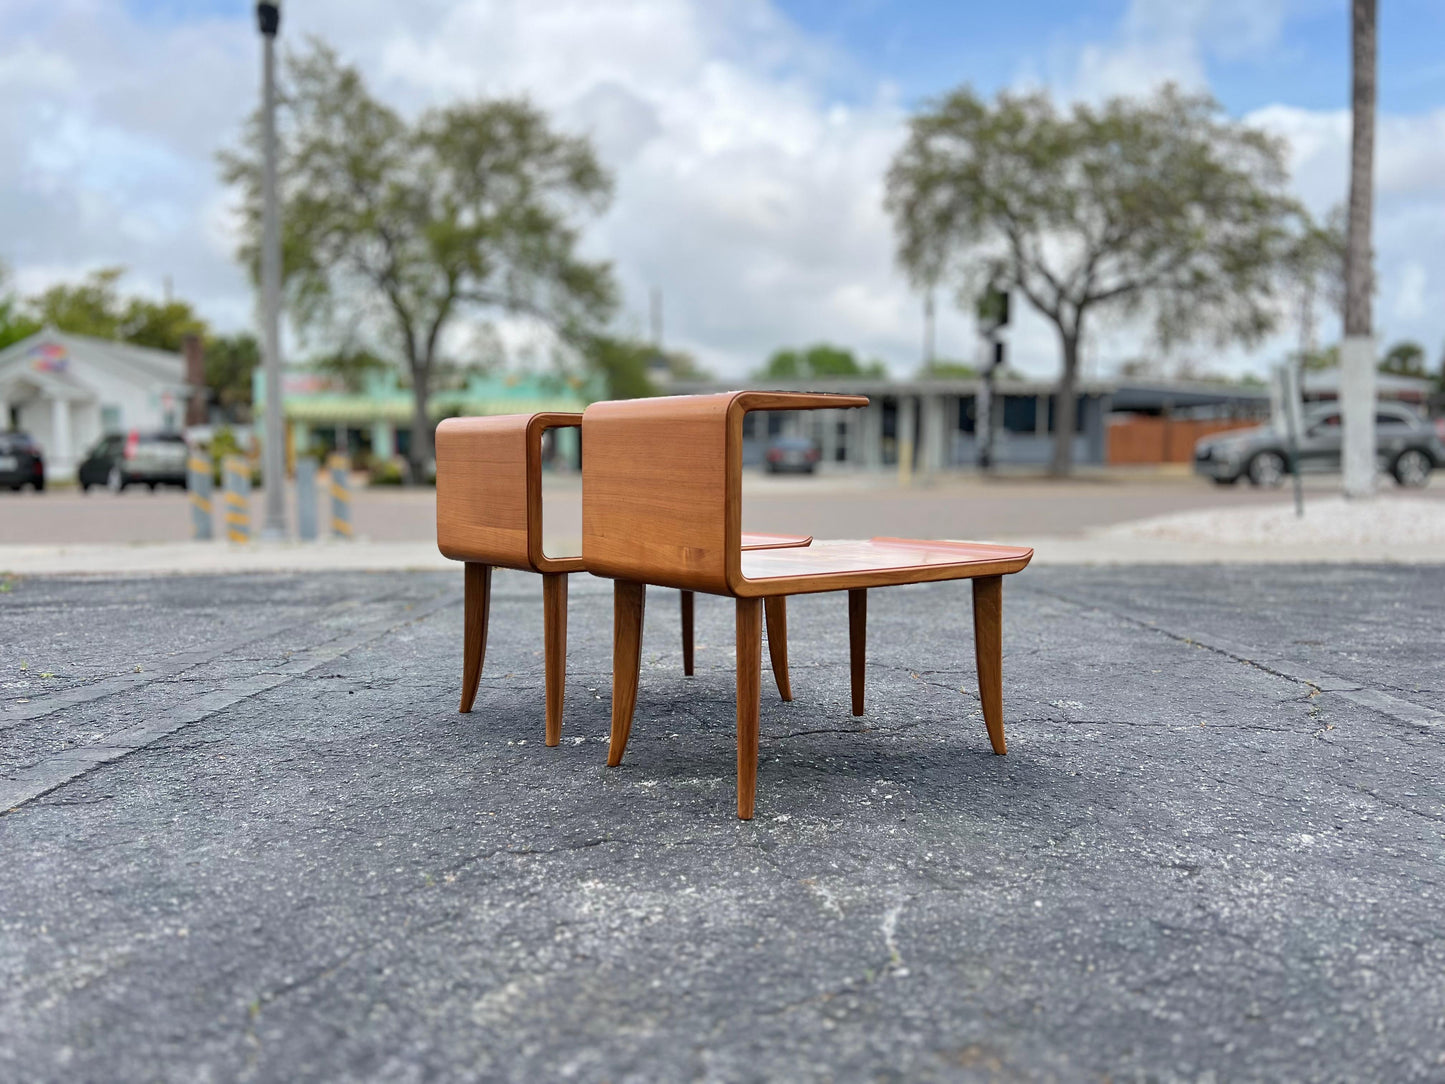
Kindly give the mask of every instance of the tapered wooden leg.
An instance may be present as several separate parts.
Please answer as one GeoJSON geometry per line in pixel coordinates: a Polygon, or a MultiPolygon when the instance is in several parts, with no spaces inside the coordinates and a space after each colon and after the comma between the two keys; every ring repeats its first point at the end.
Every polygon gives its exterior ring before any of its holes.
{"type": "Polygon", "coordinates": [[[1006,753],[1003,716],[1001,658],[1002,640],[1001,635],[1002,613],[1001,598],[1002,576],[992,576],[973,579],[973,598],[976,659],[981,700],[988,734],[994,753],[1002,755],[1006,753]]]}
{"type": "Polygon", "coordinates": [[[558,746],[561,737],[565,682],[567,646],[567,605],[569,576],[565,573],[543,573],[546,719],[545,742],[546,746],[558,746]]]}
{"type": "Polygon", "coordinates": [[[614,585],[614,651],[611,737],[607,764],[614,767],[620,763],[628,740],[638,689],[645,597],[645,585],[617,579],[614,585]]]}
{"type": "Polygon", "coordinates": [[[464,565],[464,648],[462,688],[459,711],[463,713],[471,712],[483,667],[487,637],[492,566],[469,562],[464,565]]]}
{"type": "Polygon", "coordinates": [[[786,595],[765,598],[765,610],[768,646],[774,677],[781,699],[786,702],[792,700],[787,655],[787,632],[786,595]]]}
{"type": "Polygon", "coordinates": [[[867,589],[850,589],[848,604],[850,644],[850,659],[852,710],[853,716],[862,716],[864,712],[864,686],[866,653],[867,589]]]}
{"type": "Polygon", "coordinates": [[[746,820],[753,818],[758,756],[759,728],[762,614],[761,600],[738,598],[736,604],[737,709],[737,804],[738,818],[746,820]]]}
{"type": "Polygon", "coordinates": [[[683,589],[680,594],[683,665],[685,676],[693,676],[694,672],[694,592],[683,589]]]}

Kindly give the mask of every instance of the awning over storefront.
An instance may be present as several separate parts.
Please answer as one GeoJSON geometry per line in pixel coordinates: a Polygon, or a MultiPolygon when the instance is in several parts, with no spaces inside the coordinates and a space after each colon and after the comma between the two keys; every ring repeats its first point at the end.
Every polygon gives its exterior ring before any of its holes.
{"type": "MultiPolygon", "coordinates": [[[[285,374],[283,389],[284,416],[290,421],[312,426],[340,425],[362,427],[378,423],[409,426],[414,408],[411,390],[401,387],[392,373],[370,379],[364,391],[347,391],[326,375],[295,370],[285,374]]],[[[436,392],[431,398],[429,413],[434,418],[543,412],[580,412],[593,398],[585,384],[558,377],[511,374],[472,378],[464,388],[436,392]]],[[[254,387],[255,409],[259,412],[264,405],[265,389],[263,375],[258,371],[254,387]]]]}

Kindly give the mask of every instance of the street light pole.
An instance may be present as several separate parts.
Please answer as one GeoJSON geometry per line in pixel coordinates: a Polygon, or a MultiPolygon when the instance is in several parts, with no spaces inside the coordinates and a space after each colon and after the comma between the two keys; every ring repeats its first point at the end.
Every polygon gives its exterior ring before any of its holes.
{"type": "Polygon", "coordinates": [[[259,2],[256,8],[259,29],[263,39],[263,223],[261,257],[262,317],[265,406],[263,454],[263,476],[265,515],[261,538],[274,540],[286,538],[284,425],[281,382],[280,333],[281,256],[277,190],[276,109],[274,43],[280,26],[279,3],[259,2]]]}

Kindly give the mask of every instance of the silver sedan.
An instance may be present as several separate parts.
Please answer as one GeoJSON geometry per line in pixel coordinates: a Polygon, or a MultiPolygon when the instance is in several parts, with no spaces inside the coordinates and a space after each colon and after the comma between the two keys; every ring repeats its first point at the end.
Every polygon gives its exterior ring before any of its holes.
{"type": "MultiPolygon", "coordinates": [[[[1194,472],[1225,486],[1245,478],[1255,486],[1278,486],[1291,469],[1286,433],[1269,425],[1258,428],[1228,432],[1203,439],[1195,445],[1194,472]]],[[[1424,487],[1435,467],[1445,467],[1445,421],[1433,423],[1402,404],[1378,403],[1376,411],[1376,445],[1380,468],[1390,473],[1401,486],[1424,487]]],[[[1299,470],[1303,474],[1341,470],[1342,436],[1341,410],[1337,403],[1315,405],[1305,411],[1298,449],[1299,470]]]]}

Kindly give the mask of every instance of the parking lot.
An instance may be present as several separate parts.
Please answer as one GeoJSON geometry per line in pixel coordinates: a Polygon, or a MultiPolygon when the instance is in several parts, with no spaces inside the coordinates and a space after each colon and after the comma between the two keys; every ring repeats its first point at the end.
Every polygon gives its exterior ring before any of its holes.
{"type": "Polygon", "coordinates": [[[757,820],[733,816],[732,608],[723,600],[698,599],[698,677],[681,676],[675,592],[650,593],[641,695],[625,764],[605,769],[611,596],[604,581],[575,578],[563,745],[542,746],[541,604],[537,577],[498,574],[482,691],[470,717],[456,714],[461,628],[459,573],[8,579],[0,596],[0,848],[13,875],[0,879],[0,1078],[20,1080],[424,1079],[1439,1080],[1445,1068],[1441,869],[1445,867],[1443,568],[1028,569],[1005,588],[1005,697],[1010,754],[990,754],[976,696],[966,584],[873,592],[867,716],[850,716],[842,597],[799,597],[791,610],[794,703],[764,686],[757,820]]]}

